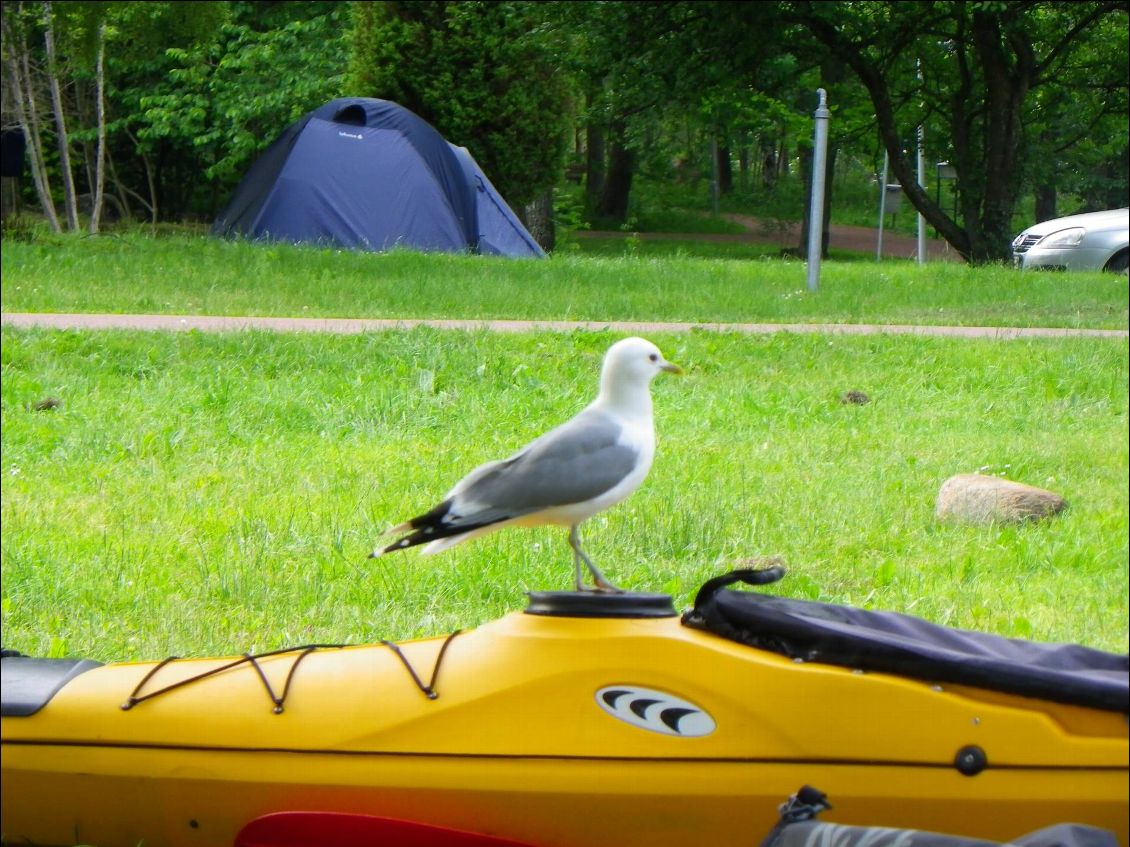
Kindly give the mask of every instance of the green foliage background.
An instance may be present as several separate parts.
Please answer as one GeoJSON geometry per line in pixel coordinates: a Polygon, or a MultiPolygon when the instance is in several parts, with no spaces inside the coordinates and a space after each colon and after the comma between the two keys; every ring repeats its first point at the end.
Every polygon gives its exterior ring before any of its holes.
{"type": "MultiPolygon", "coordinates": [[[[568,194],[564,174],[584,184],[585,219],[607,184],[613,152],[630,152],[634,173],[618,190],[693,188],[669,200],[708,209],[713,145],[720,149],[718,182],[723,202],[752,215],[779,204],[778,189],[802,196],[816,87],[829,89],[836,168],[863,191],[882,166],[875,105],[851,67],[852,58],[882,74],[901,130],[909,141],[918,122],[924,122],[928,161],[955,160],[957,132],[981,133],[989,112],[979,107],[991,82],[974,56],[953,54],[973,15],[994,23],[1003,60],[1016,64],[1000,81],[1021,101],[1022,132],[1013,146],[1017,166],[1006,175],[1018,209],[1072,211],[1123,205],[1128,197],[1127,15],[1125,5],[1098,2],[1009,4],[634,2],[411,2],[131,2],[50,3],[62,61],[55,70],[64,84],[79,192],[91,190],[93,63],[96,32],[105,31],[111,197],[135,216],[171,221],[212,220],[256,155],[297,117],[338,95],[378,96],[398,100],[436,125],[452,142],[467,146],[510,202],[519,209],[551,187],[568,194]],[[812,23],[830,20],[843,39],[832,47],[813,38],[812,23]],[[968,123],[955,128],[949,119],[968,102],[968,123]],[[1057,50],[1055,41],[1078,28],[1080,35],[1057,50]],[[1021,79],[1024,64],[1034,62],[1038,72],[1021,79]],[[925,80],[917,78],[915,57],[921,60],[925,80]],[[968,65],[968,79],[954,75],[968,65]]],[[[1002,256],[1014,222],[1002,219],[1010,210],[985,207],[979,191],[1001,169],[976,157],[964,162],[957,194],[940,205],[972,232],[993,222],[991,253],[1002,256]]],[[[5,52],[43,68],[42,4],[19,0],[4,4],[5,52]]],[[[54,125],[44,113],[42,127],[49,168],[58,170],[54,125]]],[[[27,179],[22,192],[29,209],[37,204],[27,179]]],[[[559,222],[577,223],[577,216],[562,208],[559,222]]],[[[926,194],[936,196],[931,167],[926,194]]]]}
{"type": "Polygon", "coordinates": [[[379,97],[397,102],[431,122],[448,140],[467,147],[512,206],[519,208],[554,185],[560,177],[571,108],[567,81],[554,65],[547,36],[539,26],[536,2],[497,2],[436,3],[403,1],[380,3],[355,3],[351,10],[352,32],[350,66],[344,89],[352,96],[379,97]]]}

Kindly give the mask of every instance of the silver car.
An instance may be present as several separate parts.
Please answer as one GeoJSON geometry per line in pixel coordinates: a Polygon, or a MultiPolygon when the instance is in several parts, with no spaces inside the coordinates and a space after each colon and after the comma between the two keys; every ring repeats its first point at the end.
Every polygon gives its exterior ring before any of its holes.
{"type": "Polygon", "coordinates": [[[1030,227],[1019,234],[1012,243],[1014,267],[1024,269],[1069,270],[1103,270],[1126,275],[1130,259],[1130,209],[1121,209],[1083,214],[1049,220],[1030,227]]]}

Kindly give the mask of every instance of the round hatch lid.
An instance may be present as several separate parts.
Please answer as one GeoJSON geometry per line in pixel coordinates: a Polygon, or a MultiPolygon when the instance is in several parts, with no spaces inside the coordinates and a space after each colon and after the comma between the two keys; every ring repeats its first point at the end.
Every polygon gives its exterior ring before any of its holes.
{"type": "Polygon", "coordinates": [[[532,591],[527,594],[528,604],[524,612],[532,615],[593,618],[653,618],[672,617],[677,615],[671,595],[657,593],[609,593],[580,591],[532,591]]]}

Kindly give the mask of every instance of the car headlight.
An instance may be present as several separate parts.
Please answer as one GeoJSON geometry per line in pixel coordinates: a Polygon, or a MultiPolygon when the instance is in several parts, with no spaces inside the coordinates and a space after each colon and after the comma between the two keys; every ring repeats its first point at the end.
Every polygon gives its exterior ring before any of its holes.
{"type": "Polygon", "coordinates": [[[1055,247],[1062,248],[1078,246],[1086,234],[1086,229],[1083,227],[1074,227],[1055,232],[1041,240],[1038,245],[1041,247],[1055,247]]]}

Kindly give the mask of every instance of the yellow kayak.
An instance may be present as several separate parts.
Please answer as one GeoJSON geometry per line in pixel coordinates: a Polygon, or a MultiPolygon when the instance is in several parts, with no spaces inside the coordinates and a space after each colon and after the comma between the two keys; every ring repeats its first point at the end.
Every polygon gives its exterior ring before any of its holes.
{"type": "Polygon", "coordinates": [[[592,597],[547,594],[531,597],[531,607],[461,634],[397,644],[303,647],[264,655],[99,665],[18,657],[4,659],[2,832],[5,843],[123,845],[265,845],[290,843],[270,832],[363,830],[373,837],[348,843],[574,846],[756,844],[776,821],[778,803],[801,785],[812,784],[836,799],[836,821],[952,832],[995,841],[1066,820],[1108,829],[1127,844],[1128,735],[1125,711],[823,662],[751,645],[674,614],[659,594],[592,597]]]}

